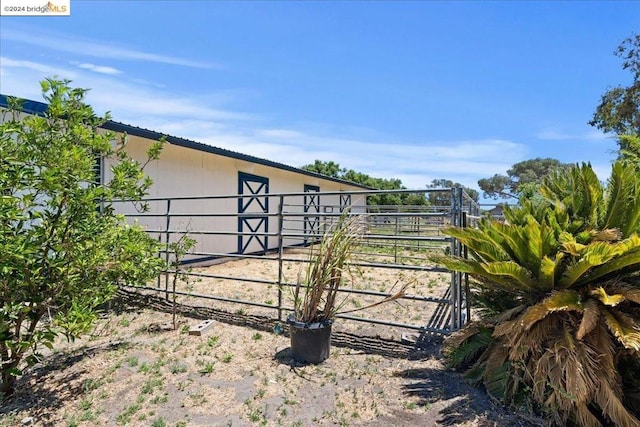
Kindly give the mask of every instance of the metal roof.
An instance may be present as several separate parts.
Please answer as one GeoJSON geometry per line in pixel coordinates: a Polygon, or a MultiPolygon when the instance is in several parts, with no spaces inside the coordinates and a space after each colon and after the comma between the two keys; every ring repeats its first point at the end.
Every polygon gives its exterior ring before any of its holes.
{"type": "MultiPolygon", "coordinates": [[[[305,170],[277,162],[205,144],[192,140],[174,136],[108,119],[101,127],[107,130],[126,134],[157,141],[162,137],[170,144],[200,151],[245,161],[296,173],[357,187],[364,189],[375,189],[373,188],[349,181],[305,170]]],[[[43,115],[46,112],[48,105],[41,102],[30,100],[22,100],[22,111],[29,114],[43,115]]],[[[8,107],[7,95],[0,94],[0,107],[8,107]]]]}

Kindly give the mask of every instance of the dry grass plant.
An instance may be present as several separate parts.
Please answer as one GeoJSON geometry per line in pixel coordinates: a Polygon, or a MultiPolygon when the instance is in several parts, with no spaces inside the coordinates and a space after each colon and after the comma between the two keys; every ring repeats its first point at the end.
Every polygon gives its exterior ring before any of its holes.
{"type": "MultiPolygon", "coordinates": [[[[385,303],[398,300],[404,296],[409,283],[403,284],[398,291],[375,303],[349,310],[341,311],[348,298],[348,292],[340,289],[347,283],[353,284],[356,278],[362,275],[361,270],[351,262],[356,249],[361,242],[366,230],[366,223],[361,216],[351,214],[346,210],[334,225],[329,227],[318,244],[311,247],[304,277],[300,273],[294,292],[295,321],[306,323],[322,323],[333,319],[338,315],[366,309],[385,303]],[[345,296],[339,299],[339,292],[346,292],[345,296]]],[[[397,286],[397,281],[393,288],[397,286]]]]}

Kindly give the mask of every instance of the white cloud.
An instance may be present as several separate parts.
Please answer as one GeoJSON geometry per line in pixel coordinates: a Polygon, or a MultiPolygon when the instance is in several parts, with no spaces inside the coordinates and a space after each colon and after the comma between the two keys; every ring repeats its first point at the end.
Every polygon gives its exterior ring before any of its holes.
{"type": "Polygon", "coordinates": [[[612,136],[597,130],[593,130],[580,133],[570,133],[551,128],[547,128],[537,133],[536,137],[541,140],[554,141],[579,140],[584,141],[600,141],[612,138],[612,136]]]}
{"type": "Polygon", "coordinates": [[[159,123],[167,122],[166,117],[178,117],[189,120],[217,121],[238,120],[245,120],[249,118],[248,114],[218,109],[185,97],[179,97],[167,91],[134,83],[120,77],[115,78],[109,74],[100,74],[82,71],[91,67],[68,68],[56,67],[31,61],[16,60],[6,57],[0,57],[0,67],[3,73],[2,92],[13,95],[36,100],[42,99],[37,82],[48,76],[56,76],[73,80],[73,86],[91,88],[86,98],[98,112],[112,111],[116,120],[138,125],[140,116],[157,117],[159,123]]]}
{"type": "Polygon", "coordinates": [[[88,63],[82,63],[77,65],[80,68],[89,70],[98,73],[113,75],[121,74],[123,72],[115,68],[107,66],[100,66],[88,63]]]}
{"type": "Polygon", "coordinates": [[[27,60],[16,60],[6,57],[0,56],[0,62],[3,69],[8,68],[22,69],[29,71],[35,71],[42,74],[51,75],[60,75],[64,74],[72,78],[76,76],[76,73],[64,68],[57,67],[27,60]]]}
{"type": "Polygon", "coordinates": [[[285,129],[263,129],[256,132],[257,135],[267,138],[281,138],[283,139],[298,138],[302,136],[302,134],[296,131],[285,129]]]}
{"type": "Polygon", "coordinates": [[[199,94],[189,97],[175,94],[151,84],[142,85],[119,75],[96,73],[92,66],[60,68],[32,61],[17,60],[12,58],[0,58],[0,74],[2,78],[2,92],[35,100],[41,99],[37,82],[45,76],[54,74],[73,79],[74,86],[92,88],[87,97],[88,102],[99,112],[111,111],[114,120],[162,132],[293,166],[308,164],[317,159],[338,162],[341,166],[383,178],[399,178],[407,188],[424,188],[433,179],[446,178],[477,189],[477,179],[506,171],[513,164],[524,159],[528,153],[524,145],[508,140],[494,139],[451,141],[430,141],[414,144],[389,138],[383,144],[379,135],[373,135],[370,129],[359,134],[351,128],[343,132],[316,125],[269,126],[268,119],[240,112],[221,109],[211,104],[216,94],[204,97],[199,94]]]}
{"type": "Polygon", "coordinates": [[[220,64],[209,63],[180,58],[178,57],[147,52],[137,50],[108,44],[102,42],[91,40],[82,40],[76,37],[71,37],[57,33],[43,34],[41,30],[36,34],[29,32],[3,28],[1,37],[5,40],[24,43],[57,51],[84,55],[104,59],[112,59],[128,61],[140,61],[169,64],[188,67],[209,69],[222,68],[220,64]]]}

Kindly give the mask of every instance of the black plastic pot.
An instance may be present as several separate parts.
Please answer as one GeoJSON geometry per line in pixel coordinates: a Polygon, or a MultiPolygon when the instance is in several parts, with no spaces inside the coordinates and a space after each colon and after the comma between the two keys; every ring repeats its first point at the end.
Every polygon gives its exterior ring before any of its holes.
{"type": "Polygon", "coordinates": [[[323,322],[307,323],[296,321],[293,315],[288,315],[287,322],[290,327],[291,350],[293,359],[297,362],[302,363],[319,364],[328,358],[330,354],[331,338],[331,329],[333,320],[328,320],[323,322]]]}

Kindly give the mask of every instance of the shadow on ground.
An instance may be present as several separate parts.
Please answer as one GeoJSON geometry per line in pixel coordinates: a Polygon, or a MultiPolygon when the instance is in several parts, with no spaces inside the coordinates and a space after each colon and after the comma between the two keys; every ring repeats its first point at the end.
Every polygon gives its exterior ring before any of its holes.
{"type": "Polygon", "coordinates": [[[46,365],[36,366],[18,380],[16,392],[5,402],[0,402],[0,414],[6,414],[16,410],[30,408],[30,416],[46,424],[48,414],[54,413],[61,408],[68,399],[74,400],[97,386],[89,380],[80,381],[79,379],[85,377],[86,371],[78,369],[76,364],[84,359],[93,357],[103,352],[108,352],[128,347],[128,343],[118,342],[113,342],[102,345],[82,348],[72,353],[54,353],[46,358],[46,365]],[[52,388],[47,376],[54,372],[63,372],[62,376],[58,375],[57,383],[65,383],[65,388],[52,388]]]}
{"type": "Polygon", "coordinates": [[[425,368],[426,369],[410,369],[398,372],[394,375],[409,380],[403,385],[405,394],[420,398],[420,405],[428,407],[435,402],[440,402],[444,407],[436,408],[438,414],[437,425],[454,426],[470,421],[476,420],[479,426],[498,426],[529,427],[542,425],[536,419],[520,414],[516,414],[494,401],[483,391],[468,384],[460,374],[451,371],[425,368]]]}

